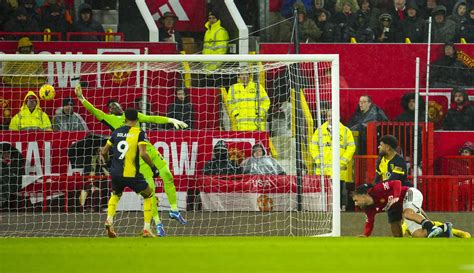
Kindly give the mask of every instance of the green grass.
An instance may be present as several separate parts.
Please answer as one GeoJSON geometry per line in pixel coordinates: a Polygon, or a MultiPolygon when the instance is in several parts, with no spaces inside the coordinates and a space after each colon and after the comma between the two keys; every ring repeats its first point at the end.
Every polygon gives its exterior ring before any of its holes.
{"type": "Polygon", "coordinates": [[[346,272],[350,273],[367,272],[427,273],[436,272],[448,273],[463,272],[474,272],[474,241],[470,239],[424,239],[394,238],[349,238],[265,237],[168,237],[155,239],[127,238],[110,239],[104,238],[0,238],[0,273],[41,272],[102,272],[157,272],[207,272],[253,272],[257,273],[270,272],[346,272]]]}

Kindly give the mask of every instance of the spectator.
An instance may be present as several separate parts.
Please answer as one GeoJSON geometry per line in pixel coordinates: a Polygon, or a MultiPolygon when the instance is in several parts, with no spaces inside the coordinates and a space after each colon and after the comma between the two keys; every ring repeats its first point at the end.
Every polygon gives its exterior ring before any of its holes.
{"type": "Polygon", "coordinates": [[[432,12],[438,5],[438,0],[426,0],[426,4],[423,5],[423,8],[420,9],[420,13],[421,17],[425,19],[425,20],[429,20],[428,19],[432,13],[432,12]]]}
{"type": "Polygon", "coordinates": [[[49,118],[47,114],[43,112],[39,105],[39,99],[36,94],[32,91],[28,91],[24,99],[23,104],[19,111],[12,119],[10,123],[9,129],[14,131],[31,130],[44,130],[51,131],[51,123],[49,118]]]}
{"type": "Polygon", "coordinates": [[[10,1],[6,0],[0,0],[0,31],[4,31],[4,26],[12,17],[13,11],[14,9],[10,1]]]}
{"type": "Polygon", "coordinates": [[[384,13],[379,16],[379,26],[375,29],[375,33],[376,41],[382,43],[395,43],[396,41],[396,36],[395,29],[392,25],[392,17],[389,13],[384,13]]]}
{"type": "Polygon", "coordinates": [[[446,18],[446,20],[452,20],[456,25],[456,29],[459,29],[464,22],[468,19],[466,15],[467,7],[467,5],[466,0],[458,0],[454,6],[453,10],[451,15],[446,18]]]}
{"type": "MultiPolygon", "coordinates": [[[[370,27],[368,23],[368,19],[366,16],[366,14],[359,10],[356,15],[356,20],[355,29],[351,31],[353,33],[348,33],[347,36],[348,38],[353,37],[355,38],[357,42],[362,43],[370,43],[374,42],[375,38],[374,32],[370,27]]],[[[343,41],[345,40],[344,36],[346,35],[343,32],[343,41]]]]}
{"type": "Polygon", "coordinates": [[[35,0],[18,0],[18,6],[21,7],[25,8],[29,17],[37,22],[40,22],[41,20],[41,16],[38,12],[38,7],[35,0]]]}
{"type": "Polygon", "coordinates": [[[432,28],[431,43],[445,43],[452,42],[455,36],[456,28],[456,24],[451,20],[446,20],[446,16],[447,12],[446,8],[442,5],[438,5],[433,9],[432,14],[434,18],[432,24],[432,28]]]}
{"type": "MultiPolygon", "coordinates": [[[[26,87],[43,85],[46,81],[46,77],[45,72],[43,67],[43,63],[39,62],[6,62],[3,66],[2,74],[5,74],[2,78],[3,83],[8,85],[15,86],[23,86],[26,87]]],[[[17,49],[17,54],[34,54],[33,48],[33,44],[28,37],[22,37],[18,43],[17,49]]]]}
{"type": "Polygon", "coordinates": [[[254,82],[251,77],[247,72],[244,71],[239,74],[238,82],[230,87],[224,101],[226,101],[229,117],[235,121],[236,126],[235,130],[240,131],[266,131],[266,116],[270,106],[270,100],[263,86],[254,82]]]}
{"type": "Polygon", "coordinates": [[[474,144],[472,142],[468,141],[461,146],[459,153],[461,156],[474,156],[474,144]]]}
{"type": "MultiPolygon", "coordinates": [[[[73,27],[75,32],[99,32],[103,33],[104,30],[101,24],[97,21],[93,19],[92,9],[89,4],[84,3],[79,6],[79,19],[74,23],[73,27]]],[[[83,35],[79,36],[76,36],[75,40],[82,41],[99,41],[103,40],[103,36],[87,35],[83,35]]]]}
{"type": "Polygon", "coordinates": [[[354,12],[350,1],[342,1],[339,6],[341,6],[340,12],[336,12],[332,18],[333,23],[339,27],[341,34],[341,40],[344,42],[348,42],[349,37],[347,37],[347,33],[350,33],[350,29],[354,29],[356,24],[356,16],[354,12]],[[344,37],[344,34],[346,34],[346,37],[344,37]]]}
{"type": "Polygon", "coordinates": [[[281,175],[287,174],[285,172],[277,160],[276,160],[270,156],[267,156],[264,146],[261,144],[255,144],[252,148],[252,156],[244,160],[241,164],[244,174],[281,175]]]}
{"type": "Polygon", "coordinates": [[[281,15],[285,18],[293,17],[294,13],[295,4],[299,3],[303,5],[306,11],[311,11],[313,8],[313,1],[311,0],[283,0],[282,6],[281,9],[281,15]]]}
{"type": "Polygon", "coordinates": [[[74,112],[74,106],[75,104],[72,98],[68,97],[63,100],[63,107],[57,109],[56,115],[53,119],[53,131],[88,131],[87,125],[83,119],[78,113],[74,112]]]}
{"type": "MultiPolygon", "coordinates": [[[[202,54],[225,54],[227,53],[229,37],[227,30],[221,26],[221,22],[217,13],[213,11],[208,13],[208,21],[205,25],[207,30],[204,36],[203,49],[202,54]]],[[[210,71],[216,70],[221,64],[217,62],[205,62],[204,68],[210,71]]]]}
{"type": "Polygon", "coordinates": [[[471,105],[468,96],[464,88],[457,88],[453,88],[451,95],[451,107],[448,111],[446,116],[443,122],[443,129],[453,131],[474,131],[474,106],[471,105]]]}
{"type": "Polygon", "coordinates": [[[358,146],[358,154],[366,154],[366,131],[367,123],[373,121],[389,121],[383,110],[373,103],[371,97],[367,95],[362,95],[359,100],[359,104],[358,109],[354,113],[349,121],[348,126],[352,131],[359,131],[358,146]]]}
{"type": "Polygon", "coordinates": [[[72,25],[65,20],[64,13],[64,9],[57,4],[51,4],[44,8],[43,13],[43,18],[41,24],[43,30],[47,28],[51,30],[51,32],[60,32],[63,40],[66,40],[66,33],[72,30],[72,25]]]}
{"type": "MultiPolygon", "coordinates": [[[[339,121],[339,136],[340,147],[339,151],[340,157],[340,181],[341,207],[350,211],[354,211],[354,204],[349,197],[349,193],[355,189],[355,185],[352,180],[352,175],[349,166],[352,161],[353,156],[356,150],[356,147],[352,132],[339,121]]],[[[324,168],[324,175],[332,176],[332,133],[331,110],[327,110],[322,113],[325,115],[326,121],[313,133],[312,140],[310,147],[310,152],[315,164],[315,173],[320,176],[321,172],[321,168],[324,168]],[[322,144],[322,155],[320,154],[321,148],[322,144]],[[321,159],[323,160],[321,164],[321,159]]]]}
{"type": "Polygon", "coordinates": [[[335,6],[336,12],[345,10],[344,9],[344,5],[348,4],[349,5],[351,10],[353,13],[357,12],[360,8],[358,4],[357,0],[337,0],[335,6]]]}
{"type": "Polygon", "coordinates": [[[55,5],[59,6],[62,12],[62,15],[64,19],[68,24],[72,26],[73,22],[73,18],[72,17],[71,12],[74,7],[74,3],[71,3],[71,1],[65,0],[45,0],[38,10],[42,17],[44,17],[47,13],[46,9],[47,10],[50,6],[55,5]]]}
{"type": "Polygon", "coordinates": [[[360,7],[360,11],[366,16],[368,23],[369,27],[373,30],[378,26],[378,19],[381,13],[381,11],[377,8],[373,6],[373,2],[370,0],[358,0],[358,3],[360,7]]]}
{"type": "Polygon", "coordinates": [[[468,43],[474,43],[474,5],[473,5],[469,7],[467,16],[467,20],[462,23],[456,34],[456,36],[455,41],[459,41],[463,39],[468,43]]]}
{"type": "Polygon", "coordinates": [[[322,33],[319,39],[319,42],[330,43],[335,43],[340,41],[341,37],[340,31],[338,27],[330,21],[330,12],[325,9],[321,9],[316,11],[316,24],[318,28],[322,31],[322,33]]]}
{"type": "Polygon", "coordinates": [[[25,174],[25,160],[20,151],[10,144],[6,142],[1,142],[0,145],[0,210],[6,209],[7,210],[19,209],[15,201],[21,200],[19,192],[22,187],[22,179],[25,174]]]}
{"type": "MultiPolygon", "coordinates": [[[[405,122],[414,122],[415,120],[415,93],[407,93],[402,97],[401,104],[401,105],[404,111],[403,113],[396,117],[396,121],[405,122]]],[[[419,122],[423,122],[425,119],[425,102],[420,96],[419,100],[418,119],[419,122]]]]}
{"type": "Polygon", "coordinates": [[[203,171],[203,175],[233,175],[241,173],[241,169],[237,166],[229,159],[228,148],[226,142],[220,139],[213,148],[212,160],[206,162],[203,171]]]}
{"type": "Polygon", "coordinates": [[[426,38],[425,24],[425,20],[421,18],[418,14],[419,8],[415,2],[412,1],[407,4],[406,8],[407,12],[407,17],[402,21],[401,26],[403,36],[402,38],[404,39],[409,38],[411,43],[423,43],[426,38]]]}
{"type": "Polygon", "coordinates": [[[431,87],[438,88],[450,88],[458,86],[464,86],[472,84],[472,78],[470,81],[470,75],[469,70],[464,64],[464,63],[457,59],[457,51],[453,43],[446,43],[444,46],[444,56],[432,63],[431,68],[430,77],[431,87]]]}
{"type": "MultiPolygon", "coordinates": [[[[189,98],[189,91],[185,88],[181,88],[176,91],[175,102],[169,105],[167,113],[167,117],[177,119],[182,121],[189,125],[187,129],[193,129],[194,115],[195,112],[189,98]]],[[[168,129],[174,129],[173,125],[169,126],[168,125],[168,129]]]]}
{"type": "Polygon", "coordinates": [[[389,12],[392,17],[392,25],[395,31],[396,38],[396,42],[402,42],[401,36],[402,32],[402,23],[405,19],[407,16],[406,0],[394,0],[394,4],[390,10],[390,12],[389,12]]]}
{"type": "MultiPolygon", "coordinates": [[[[300,2],[296,2],[295,7],[297,10],[298,16],[297,20],[299,25],[299,30],[298,35],[300,43],[316,42],[321,35],[321,31],[312,19],[307,16],[305,6],[300,2]]],[[[281,27],[279,37],[281,42],[290,42],[293,36],[293,32],[294,20],[289,20],[283,23],[281,27]]]]}
{"type": "MultiPolygon", "coordinates": [[[[24,7],[20,7],[16,9],[14,18],[10,19],[4,26],[4,30],[10,32],[36,32],[40,31],[37,21],[29,16],[28,13],[24,7]]],[[[18,39],[22,36],[14,36],[13,35],[14,39],[18,39]]]]}
{"type": "Polygon", "coordinates": [[[178,20],[177,16],[171,12],[165,12],[163,16],[159,19],[161,26],[159,29],[159,38],[161,42],[172,42],[177,44],[177,48],[179,52],[183,50],[183,45],[181,33],[177,31],[175,31],[175,25],[178,20]]]}
{"type": "Polygon", "coordinates": [[[103,0],[99,1],[93,0],[85,0],[86,3],[90,5],[93,9],[108,10],[115,10],[117,5],[117,0],[103,0]]]}

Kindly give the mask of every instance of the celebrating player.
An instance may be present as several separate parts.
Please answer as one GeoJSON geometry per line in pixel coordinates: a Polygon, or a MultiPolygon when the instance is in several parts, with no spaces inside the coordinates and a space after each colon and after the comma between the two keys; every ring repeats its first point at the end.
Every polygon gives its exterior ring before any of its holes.
{"type": "MultiPolygon", "coordinates": [[[[154,164],[159,171],[159,175],[164,182],[163,187],[169,201],[171,209],[169,213],[169,217],[178,221],[182,224],[186,224],[186,221],[178,210],[176,192],[173,177],[170,171],[167,163],[151,143],[147,143],[146,148],[154,164]]],[[[75,89],[75,92],[79,100],[89,112],[95,116],[98,120],[107,125],[113,130],[114,130],[123,125],[125,118],[120,104],[115,101],[109,101],[108,106],[111,114],[106,114],[102,111],[94,107],[91,103],[87,101],[83,95],[81,86],[78,84],[75,89]]],[[[171,123],[178,129],[187,127],[187,124],[178,120],[161,116],[150,116],[138,113],[138,121],[143,122],[162,124],[171,123]]],[[[155,192],[155,185],[151,168],[140,158],[140,171],[143,175],[151,188],[155,192]]],[[[155,196],[153,199],[152,213],[154,222],[157,226],[157,232],[160,236],[164,236],[165,234],[163,227],[159,219],[157,207],[157,201],[155,196]]]]}
{"type": "Polygon", "coordinates": [[[109,238],[115,238],[117,235],[113,227],[113,220],[118,203],[125,187],[129,187],[137,193],[143,196],[144,200],[143,208],[144,212],[144,222],[143,237],[155,237],[150,228],[150,224],[152,216],[152,209],[154,192],[145,180],[139,170],[140,167],[138,157],[142,158],[145,163],[149,166],[155,176],[158,176],[158,170],[148,154],[146,148],[148,141],[145,136],[145,132],[136,125],[138,121],[138,112],[134,109],[127,109],[125,112],[125,125],[114,131],[104,147],[102,148],[101,155],[104,159],[108,159],[109,150],[113,149],[113,157],[110,171],[112,178],[112,194],[108,202],[107,219],[105,223],[105,228],[109,238]]]}
{"type": "Polygon", "coordinates": [[[375,214],[385,211],[392,217],[396,217],[395,220],[404,219],[408,229],[413,237],[452,237],[452,223],[446,223],[441,227],[436,226],[429,220],[424,217],[422,213],[421,207],[423,199],[422,193],[418,189],[403,186],[399,180],[393,180],[380,183],[373,186],[370,184],[363,184],[357,188],[352,197],[355,203],[355,205],[363,209],[367,217],[363,236],[370,236],[374,226],[375,214]]]}

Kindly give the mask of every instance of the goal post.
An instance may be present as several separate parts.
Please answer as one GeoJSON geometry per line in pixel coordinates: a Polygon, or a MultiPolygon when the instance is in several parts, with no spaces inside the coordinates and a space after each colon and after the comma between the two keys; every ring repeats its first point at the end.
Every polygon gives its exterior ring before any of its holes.
{"type": "MultiPolygon", "coordinates": [[[[111,133],[112,126],[101,116],[110,113],[120,116],[114,103],[123,109],[133,107],[147,115],[168,116],[185,121],[189,119],[191,130],[177,130],[163,118],[158,126],[152,119],[141,123],[151,142],[167,162],[174,179],[174,188],[162,179],[155,179],[160,215],[168,235],[263,235],[340,236],[340,183],[339,141],[332,142],[330,161],[322,150],[322,134],[313,135],[325,123],[327,115],[331,115],[331,139],[339,140],[339,55],[150,55],[104,54],[100,55],[74,54],[1,54],[0,93],[3,115],[3,131],[0,137],[2,178],[0,213],[4,221],[0,225],[0,236],[103,236],[102,224],[106,217],[107,199],[111,191],[108,167],[97,162],[97,149],[111,133]],[[171,187],[176,189],[176,205],[188,221],[188,225],[181,226],[168,219],[173,200],[171,187]],[[29,112],[39,111],[50,118],[52,130],[37,125],[44,117],[27,113],[31,106],[27,95],[30,90],[37,95],[37,104],[29,112]],[[43,84],[51,84],[56,90],[53,98],[38,98],[38,91],[43,84]],[[79,102],[74,92],[75,85],[81,85],[87,104],[79,102]],[[85,130],[69,125],[81,119],[87,125],[85,130]],[[320,174],[315,171],[315,159],[320,161],[320,174]],[[12,119],[16,122],[14,128],[10,126],[12,119]],[[331,172],[325,173],[329,164],[331,172]],[[315,151],[314,143],[320,143],[315,151]]],[[[127,190],[120,201],[116,218],[117,232],[123,236],[135,236],[143,222],[141,197],[127,190]]]]}

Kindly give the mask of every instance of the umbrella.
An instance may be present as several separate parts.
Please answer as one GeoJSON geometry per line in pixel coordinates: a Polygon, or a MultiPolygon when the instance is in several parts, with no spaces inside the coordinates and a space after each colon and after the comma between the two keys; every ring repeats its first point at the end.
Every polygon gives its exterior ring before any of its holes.
{"type": "Polygon", "coordinates": [[[92,163],[93,157],[98,155],[98,149],[102,147],[106,144],[107,138],[103,136],[94,134],[88,134],[85,138],[81,140],[76,142],[69,147],[68,152],[68,156],[70,161],[73,168],[83,168],[85,173],[89,173],[92,163]]]}

